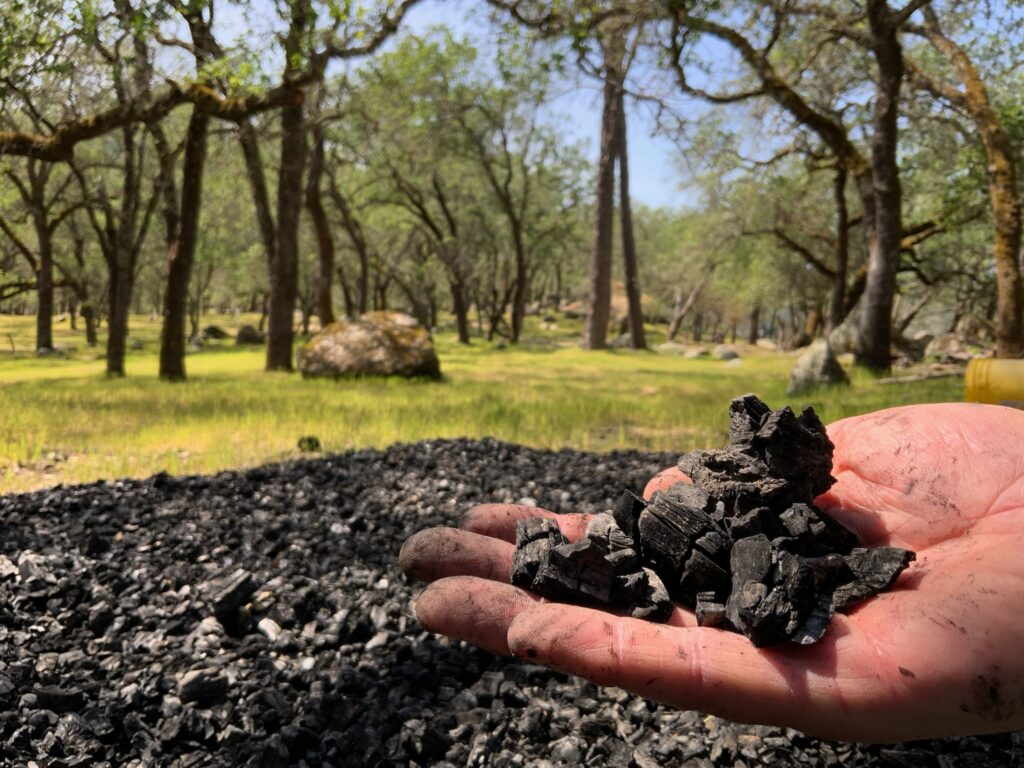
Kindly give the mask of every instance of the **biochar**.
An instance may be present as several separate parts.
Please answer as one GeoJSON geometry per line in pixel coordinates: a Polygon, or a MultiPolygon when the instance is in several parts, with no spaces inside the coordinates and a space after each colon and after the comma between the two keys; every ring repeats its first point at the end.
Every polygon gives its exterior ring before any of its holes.
{"type": "Polygon", "coordinates": [[[679,468],[693,480],[655,493],[648,503],[627,491],[613,513],[594,516],[581,539],[569,543],[554,520],[535,518],[519,523],[511,581],[550,599],[609,607],[649,621],[667,621],[674,601],[694,609],[699,625],[741,632],[759,647],[788,641],[809,645],[823,636],[836,610],[843,610],[890,587],[915,557],[913,552],[893,547],[861,548],[856,535],[814,506],[814,500],[836,482],[831,474],[833,447],[820,420],[810,407],[798,415],[788,407],[773,411],[753,394],[734,399],[730,406],[730,443],[723,449],[690,452],[679,459],[679,468]]]}

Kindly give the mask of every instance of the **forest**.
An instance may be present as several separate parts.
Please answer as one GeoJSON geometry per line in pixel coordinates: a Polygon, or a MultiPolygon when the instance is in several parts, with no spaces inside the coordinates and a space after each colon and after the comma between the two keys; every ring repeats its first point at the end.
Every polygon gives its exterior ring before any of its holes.
{"type": "Polygon", "coordinates": [[[54,322],[70,323],[90,346],[105,336],[106,373],[124,376],[132,313],[161,321],[159,375],[170,382],[186,379],[186,351],[201,340],[206,313],[258,312],[266,340],[266,370],[292,370],[295,338],[336,319],[386,307],[407,311],[430,329],[450,322],[464,345],[479,337],[521,342],[525,316],[563,312],[583,317],[582,347],[646,347],[645,322],[668,324],[667,338],[772,340],[791,348],[845,328],[859,365],[884,373],[917,329],[964,332],[1005,358],[1024,355],[1019,158],[1023,128],[1021,4],[1013,2],[751,0],[747,2],[538,3],[531,0],[490,0],[477,6],[433,4],[437,16],[470,16],[471,21],[406,28],[419,0],[385,2],[176,0],[172,2],[13,0],[0,15],[0,313],[35,315],[37,352],[52,351],[54,322]],[[627,125],[642,112],[653,131],[676,146],[679,204],[653,207],[631,202],[627,125]],[[562,107],[572,88],[593,92],[598,145],[591,150],[562,107]]]}

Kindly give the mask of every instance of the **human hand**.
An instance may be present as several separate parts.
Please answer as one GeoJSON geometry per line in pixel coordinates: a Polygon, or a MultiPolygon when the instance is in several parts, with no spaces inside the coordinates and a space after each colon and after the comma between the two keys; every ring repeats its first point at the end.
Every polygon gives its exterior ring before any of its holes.
{"type": "MultiPolygon", "coordinates": [[[[678,605],[668,624],[655,624],[585,607],[548,602],[508,583],[516,521],[531,516],[554,516],[569,539],[581,537],[589,518],[509,505],[482,505],[468,512],[461,529],[437,528],[416,533],[402,548],[401,565],[408,575],[432,582],[417,599],[416,612],[424,627],[500,653],[509,653],[682,708],[709,712],[738,721],[791,726],[817,736],[849,740],[886,741],[1011,730],[1024,727],[1024,658],[1018,650],[1024,626],[1024,413],[997,406],[942,404],[897,408],[836,422],[828,429],[835,449],[833,486],[816,504],[853,530],[867,546],[891,545],[916,550],[917,559],[891,589],[834,618],[825,636],[815,645],[754,648],[743,635],[697,626],[693,613],[678,605]]],[[[668,470],[651,481],[645,495],[684,479],[677,470],[668,470]]]]}

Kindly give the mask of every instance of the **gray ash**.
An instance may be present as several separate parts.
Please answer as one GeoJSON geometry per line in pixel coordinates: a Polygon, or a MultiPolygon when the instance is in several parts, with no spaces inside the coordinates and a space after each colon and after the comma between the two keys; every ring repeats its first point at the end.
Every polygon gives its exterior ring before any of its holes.
{"type": "Polygon", "coordinates": [[[809,645],[822,637],[834,613],[887,589],[915,557],[913,552],[893,547],[861,548],[856,535],[814,506],[814,499],[834,485],[831,473],[833,448],[822,423],[810,407],[797,416],[789,407],[774,411],[751,393],[730,404],[730,444],[723,449],[690,452],[679,459],[679,468],[693,480],[655,493],[648,504],[627,490],[614,513],[595,516],[582,539],[568,543],[553,521],[536,519],[520,523],[511,575],[513,583],[556,600],[609,606],[652,621],[667,620],[674,600],[695,610],[698,624],[744,633],[757,647],[788,641],[809,645]]]}

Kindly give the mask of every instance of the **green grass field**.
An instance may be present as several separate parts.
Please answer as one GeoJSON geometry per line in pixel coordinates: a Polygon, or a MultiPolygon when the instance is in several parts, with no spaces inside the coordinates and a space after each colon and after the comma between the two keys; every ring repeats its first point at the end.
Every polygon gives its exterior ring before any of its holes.
{"type": "MultiPolygon", "coordinates": [[[[0,316],[0,493],[107,478],[147,476],[156,472],[205,473],[296,457],[298,437],[315,434],[328,452],[434,438],[487,436],[543,448],[571,447],[594,451],[628,448],[679,452],[723,443],[727,432],[726,406],[731,397],[753,390],[776,408],[786,402],[784,392],[794,356],[738,346],[742,359],[737,364],[632,351],[585,352],[575,347],[580,324],[564,320],[556,332],[529,325],[526,344],[505,348],[478,340],[469,348],[458,345],[452,333],[441,330],[436,339],[444,376],[443,382],[372,379],[341,381],[305,381],[297,375],[263,373],[263,349],[237,349],[231,341],[209,346],[188,356],[189,383],[173,385],[156,380],[158,324],[140,316],[132,320],[133,349],[127,360],[128,378],[108,380],[103,375],[102,348],[87,348],[80,332],[70,332],[66,322],[56,325],[56,344],[69,348],[67,359],[37,358],[32,354],[34,318],[0,316]]],[[[826,421],[899,404],[963,399],[960,379],[943,379],[913,384],[881,385],[865,374],[855,373],[852,388],[821,392],[793,403],[794,407],[812,404],[826,421]]],[[[231,330],[255,318],[231,319],[217,316],[205,320],[231,330]]],[[[652,327],[652,346],[664,338],[652,327]]]]}

